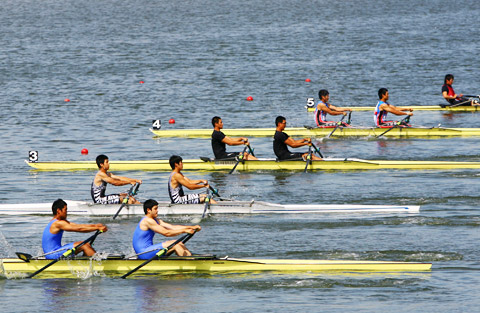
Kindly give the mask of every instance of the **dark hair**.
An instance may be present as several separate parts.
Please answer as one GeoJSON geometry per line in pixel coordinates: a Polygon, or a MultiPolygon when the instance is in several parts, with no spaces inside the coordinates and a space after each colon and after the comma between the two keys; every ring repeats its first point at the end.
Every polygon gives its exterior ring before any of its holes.
{"type": "Polygon", "coordinates": [[[145,201],[143,206],[144,208],[144,213],[147,214],[147,210],[150,209],[154,208],[153,207],[158,205],[158,202],[157,201],[152,199],[149,199],[145,201]]]}
{"type": "Polygon", "coordinates": [[[99,169],[101,165],[102,164],[106,161],[104,160],[108,160],[108,157],[105,155],[101,154],[96,157],[96,163],[99,169]]]}
{"type": "Polygon", "coordinates": [[[216,127],[215,126],[215,124],[217,124],[221,119],[220,117],[216,116],[213,117],[211,123],[212,121],[212,126],[216,127]]]}
{"type": "Polygon", "coordinates": [[[184,160],[179,156],[177,155],[172,155],[169,160],[169,163],[172,169],[175,169],[175,164],[178,164],[184,160]]]}
{"type": "Polygon", "coordinates": [[[63,209],[67,204],[64,200],[60,199],[58,199],[54,201],[52,205],[52,211],[53,215],[56,215],[58,209],[63,209]]]}
{"type": "Polygon", "coordinates": [[[388,89],[384,88],[380,88],[378,91],[378,96],[380,100],[388,91],[388,89]]]}
{"type": "Polygon", "coordinates": [[[445,76],[444,83],[445,84],[447,84],[447,80],[449,80],[454,79],[454,75],[452,74],[448,74],[445,76]]]}
{"type": "Polygon", "coordinates": [[[321,89],[319,92],[319,99],[322,100],[320,99],[324,96],[330,95],[329,94],[328,90],[324,89],[321,89]]]}
{"type": "Polygon", "coordinates": [[[277,116],[275,120],[275,125],[277,126],[281,123],[286,120],[286,118],[282,116],[277,116]]]}

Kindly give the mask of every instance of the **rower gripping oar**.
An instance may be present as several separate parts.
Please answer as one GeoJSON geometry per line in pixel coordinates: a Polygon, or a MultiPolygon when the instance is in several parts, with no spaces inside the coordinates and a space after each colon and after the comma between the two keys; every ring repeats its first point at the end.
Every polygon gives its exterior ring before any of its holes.
{"type": "Polygon", "coordinates": [[[190,234],[190,233],[180,238],[166,248],[164,248],[157,253],[152,257],[133,269],[128,272],[122,276],[121,277],[123,280],[127,277],[152,261],[165,254],[166,253],[176,245],[181,242],[186,242],[194,235],[196,231],[194,233],[190,234]]]}
{"type": "Polygon", "coordinates": [[[127,195],[123,200],[122,204],[113,217],[113,219],[117,219],[116,218],[119,214],[123,208],[123,207],[127,205],[129,198],[135,195],[136,195],[137,192],[139,187],[139,183],[136,183],[135,185],[131,187],[127,195]]]}
{"type": "Polygon", "coordinates": [[[410,116],[407,116],[407,117],[396,123],[395,125],[376,137],[377,138],[381,137],[382,136],[390,131],[395,128],[399,128],[401,124],[408,124],[410,120],[410,116]]]}
{"type": "Polygon", "coordinates": [[[99,234],[104,231],[98,230],[97,230],[94,235],[93,235],[85,240],[75,247],[75,246],[72,248],[68,250],[59,257],[35,272],[27,276],[26,278],[31,278],[35,276],[49,267],[53,265],[60,260],[69,256],[76,251],[76,250],[84,245],[89,242],[93,242],[99,234]]]}
{"type": "Polygon", "coordinates": [[[238,159],[236,163],[232,169],[229,173],[230,174],[232,174],[235,170],[238,165],[241,161],[244,162],[244,155],[248,146],[245,146],[245,147],[242,152],[238,155],[238,159]]]}

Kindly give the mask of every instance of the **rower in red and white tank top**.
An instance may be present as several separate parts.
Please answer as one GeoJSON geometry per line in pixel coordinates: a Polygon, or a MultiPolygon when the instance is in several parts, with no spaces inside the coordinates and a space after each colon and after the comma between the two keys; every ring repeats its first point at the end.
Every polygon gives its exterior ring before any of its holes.
{"type": "Polygon", "coordinates": [[[324,110],[319,110],[319,104],[323,104],[328,108],[330,105],[321,101],[319,101],[316,108],[315,109],[314,116],[317,127],[326,128],[332,128],[336,126],[337,122],[333,121],[328,121],[326,120],[327,112],[323,111],[324,110]]]}

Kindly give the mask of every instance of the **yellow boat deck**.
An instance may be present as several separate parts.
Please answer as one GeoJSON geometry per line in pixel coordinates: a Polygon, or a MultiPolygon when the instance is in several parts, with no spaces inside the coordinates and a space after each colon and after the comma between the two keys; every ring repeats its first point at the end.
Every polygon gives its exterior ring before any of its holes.
{"type": "MultiPolygon", "coordinates": [[[[270,271],[275,272],[417,272],[430,271],[432,263],[381,261],[323,260],[275,259],[245,259],[206,257],[173,257],[153,261],[141,268],[135,275],[171,273],[184,272],[217,273],[221,272],[232,273],[270,271]]],[[[60,260],[38,275],[38,278],[48,278],[52,277],[75,278],[89,276],[120,276],[140,265],[145,260],[118,259],[96,260],[84,258],[72,260],[60,260]]],[[[28,262],[14,258],[12,259],[0,259],[0,274],[9,278],[21,278],[38,270],[53,260],[32,260],[28,262]]]]}

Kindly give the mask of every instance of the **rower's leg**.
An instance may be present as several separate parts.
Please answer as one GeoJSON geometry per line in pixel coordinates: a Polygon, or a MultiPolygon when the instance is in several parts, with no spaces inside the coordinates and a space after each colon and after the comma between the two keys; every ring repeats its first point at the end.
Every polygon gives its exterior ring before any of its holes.
{"type": "Polygon", "coordinates": [[[250,154],[246,152],[244,154],[244,159],[247,160],[257,160],[259,159],[250,154]]]}
{"type": "MultiPolygon", "coordinates": [[[[175,252],[178,256],[190,256],[192,255],[190,251],[188,250],[184,244],[180,242],[167,252],[167,254],[171,251],[175,252]]],[[[167,241],[169,242],[165,242],[164,245],[168,246],[169,245],[175,241],[167,241]]]]}
{"type": "MultiPolygon", "coordinates": [[[[75,250],[75,254],[80,254],[78,253],[83,252],[85,256],[93,256],[96,252],[90,244],[91,243],[86,243],[81,247],[75,250]]],[[[79,242],[75,242],[74,245],[76,246],[82,243],[80,240],[79,242]]]]}
{"type": "Polygon", "coordinates": [[[128,204],[141,204],[140,202],[133,197],[130,197],[128,201],[128,204]]]}

